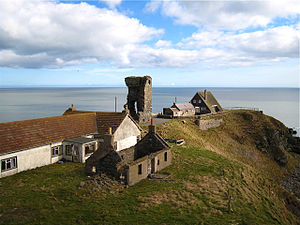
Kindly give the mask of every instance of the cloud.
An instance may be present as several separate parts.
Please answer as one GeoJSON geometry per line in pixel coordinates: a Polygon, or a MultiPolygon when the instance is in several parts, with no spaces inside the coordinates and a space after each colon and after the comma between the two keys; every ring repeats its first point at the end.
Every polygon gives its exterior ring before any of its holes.
{"type": "Polygon", "coordinates": [[[114,8],[118,5],[121,4],[122,0],[100,0],[98,1],[103,2],[107,4],[110,8],[114,8]]]}
{"type": "Polygon", "coordinates": [[[280,18],[294,17],[300,14],[300,0],[288,0],[284,1],[280,0],[272,0],[267,1],[259,0],[245,1],[241,0],[229,1],[187,1],[183,0],[179,1],[161,1],[153,0],[146,5],[146,11],[151,12],[161,9],[162,14],[173,18],[176,23],[186,25],[193,25],[200,28],[204,27],[206,29],[223,29],[231,30],[244,29],[250,27],[257,27],[259,26],[264,27],[272,22],[276,18],[280,18]]]}
{"type": "Polygon", "coordinates": [[[127,17],[115,11],[104,9],[100,9],[86,3],[74,4],[57,3],[53,1],[37,0],[26,1],[24,0],[11,0],[9,1],[0,1],[0,48],[1,66],[37,68],[42,67],[62,67],[68,65],[74,65],[86,62],[112,62],[116,64],[129,64],[128,55],[134,46],[160,36],[164,33],[162,29],[157,29],[145,26],[136,19],[127,17]]]}
{"type": "Polygon", "coordinates": [[[158,40],[155,44],[155,47],[158,48],[167,48],[171,47],[172,43],[171,41],[162,40],[158,40]]]}
{"type": "Polygon", "coordinates": [[[229,54],[232,61],[240,62],[247,61],[272,60],[278,60],[281,58],[299,58],[299,31],[296,27],[280,26],[264,30],[238,34],[231,32],[222,32],[218,31],[214,32],[210,32],[204,31],[195,33],[190,37],[184,39],[176,45],[186,49],[201,49],[210,48],[222,50],[225,54],[229,54]]]}

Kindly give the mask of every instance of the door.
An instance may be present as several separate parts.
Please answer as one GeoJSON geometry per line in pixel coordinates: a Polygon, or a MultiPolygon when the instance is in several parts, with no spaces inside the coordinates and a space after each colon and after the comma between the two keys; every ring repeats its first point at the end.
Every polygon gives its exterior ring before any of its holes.
{"type": "Polygon", "coordinates": [[[155,173],[155,158],[152,158],[151,161],[151,173],[155,173]]]}
{"type": "Polygon", "coordinates": [[[73,145],[72,154],[72,161],[75,162],[80,162],[79,151],[78,145],[76,144],[73,145]]]}

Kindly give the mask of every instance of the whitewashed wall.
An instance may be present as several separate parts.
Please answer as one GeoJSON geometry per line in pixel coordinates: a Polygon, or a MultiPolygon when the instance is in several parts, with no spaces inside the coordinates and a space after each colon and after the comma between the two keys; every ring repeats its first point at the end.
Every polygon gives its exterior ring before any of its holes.
{"type": "MultiPolygon", "coordinates": [[[[45,145],[47,146],[43,146],[26,150],[21,151],[14,153],[2,155],[0,156],[0,160],[9,158],[17,156],[17,168],[9,170],[4,172],[2,170],[0,173],[0,177],[3,177],[7,176],[23,171],[36,168],[36,167],[40,167],[46,165],[51,164],[51,152],[50,145],[45,145]]],[[[1,170],[1,166],[0,169],[1,170]]]]}
{"type": "Polygon", "coordinates": [[[130,147],[135,145],[137,142],[137,135],[138,137],[141,133],[141,132],[135,123],[127,116],[126,117],[115,132],[114,135],[114,141],[117,142],[117,151],[119,151],[130,147]]]}

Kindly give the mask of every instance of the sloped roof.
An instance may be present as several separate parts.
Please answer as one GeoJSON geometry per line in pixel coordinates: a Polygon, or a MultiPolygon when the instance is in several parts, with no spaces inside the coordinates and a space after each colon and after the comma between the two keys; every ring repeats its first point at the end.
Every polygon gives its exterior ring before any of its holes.
{"type": "Polygon", "coordinates": [[[101,135],[107,134],[109,128],[112,128],[112,133],[114,133],[123,121],[127,115],[132,120],[140,130],[142,130],[138,124],[136,122],[130,115],[126,113],[114,112],[103,112],[87,111],[83,111],[77,110],[74,108],[69,108],[69,109],[65,111],[63,115],[68,115],[92,113],[96,116],[97,130],[98,134],[101,135]]]}
{"type": "Polygon", "coordinates": [[[213,111],[212,107],[213,105],[217,105],[219,109],[219,110],[223,110],[221,106],[213,95],[210,91],[206,91],[206,100],[204,97],[204,91],[199,91],[195,94],[198,94],[204,102],[209,108],[212,112],[213,111]]]}
{"type": "Polygon", "coordinates": [[[111,128],[112,128],[112,133],[114,133],[123,121],[128,114],[115,112],[96,112],[97,129],[100,136],[108,133],[108,129],[111,128]]]}
{"type": "Polygon", "coordinates": [[[59,116],[28,120],[0,123],[0,154],[2,154],[14,151],[30,148],[61,141],[67,138],[72,138],[88,134],[97,132],[96,119],[96,115],[93,113],[84,113],[86,114],[71,115],[59,116]]]}
{"type": "Polygon", "coordinates": [[[191,103],[187,102],[183,103],[174,103],[172,107],[172,108],[175,107],[179,110],[181,111],[194,109],[194,107],[191,103]]]}

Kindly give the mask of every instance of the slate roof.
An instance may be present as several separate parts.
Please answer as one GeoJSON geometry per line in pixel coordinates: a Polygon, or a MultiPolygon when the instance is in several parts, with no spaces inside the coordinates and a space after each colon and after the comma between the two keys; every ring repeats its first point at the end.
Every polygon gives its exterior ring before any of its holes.
{"type": "Polygon", "coordinates": [[[194,107],[191,103],[187,102],[183,103],[174,103],[172,107],[172,108],[176,107],[178,110],[182,111],[194,109],[194,107]]]}
{"type": "Polygon", "coordinates": [[[0,123],[0,154],[16,151],[48,144],[61,141],[67,138],[73,138],[84,135],[97,132],[96,119],[95,114],[91,113],[84,114],[61,116],[52,117],[28,120],[0,123]]]}
{"type": "Polygon", "coordinates": [[[204,91],[199,91],[195,94],[198,94],[201,98],[211,111],[212,113],[213,111],[212,106],[216,104],[221,112],[223,110],[221,106],[213,95],[210,91],[206,91],[206,100],[204,97],[204,91]]]}
{"type": "Polygon", "coordinates": [[[64,141],[76,143],[78,143],[82,144],[91,142],[97,140],[93,138],[80,137],[82,136],[78,137],[66,139],[64,141]]]}

